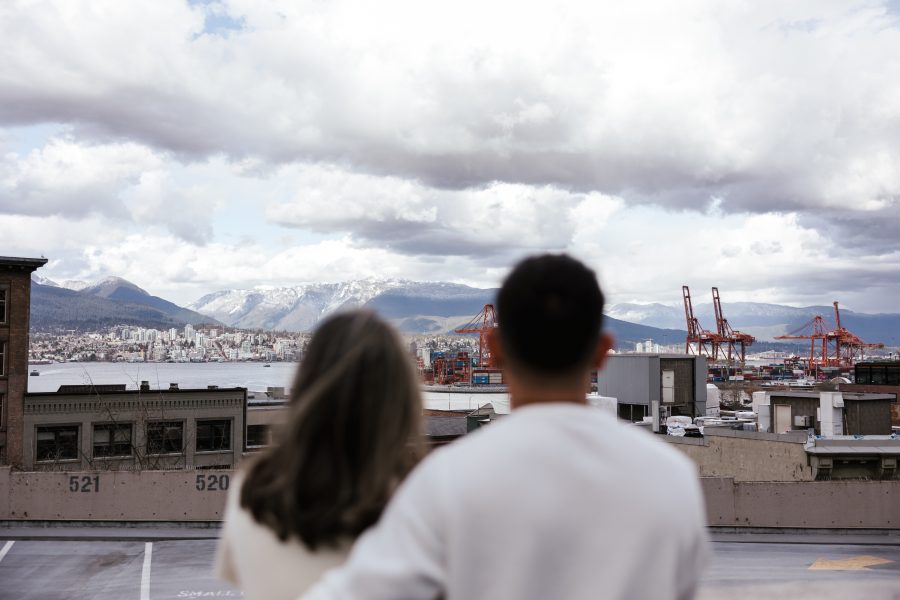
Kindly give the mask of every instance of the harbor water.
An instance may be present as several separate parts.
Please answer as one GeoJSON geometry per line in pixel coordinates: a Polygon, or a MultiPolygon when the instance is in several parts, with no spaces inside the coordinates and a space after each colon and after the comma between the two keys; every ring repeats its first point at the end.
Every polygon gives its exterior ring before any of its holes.
{"type": "MultiPolygon", "coordinates": [[[[152,389],[168,389],[170,383],[177,383],[181,389],[208,387],[213,384],[221,388],[234,387],[244,387],[251,391],[264,391],[269,387],[279,387],[290,388],[298,363],[271,363],[269,367],[259,362],[193,363],[145,363],[73,362],[42,365],[29,365],[29,371],[36,371],[38,375],[28,377],[28,392],[56,392],[61,385],[92,385],[125,384],[127,389],[134,390],[139,388],[141,381],[148,381],[152,389]]],[[[505,392],[466,392],[432,391],[426,390],[423,394],[425,407],[437,410],[474,410],[490,402],[498,413],[509,412],[509,397],[505,392]]]]}

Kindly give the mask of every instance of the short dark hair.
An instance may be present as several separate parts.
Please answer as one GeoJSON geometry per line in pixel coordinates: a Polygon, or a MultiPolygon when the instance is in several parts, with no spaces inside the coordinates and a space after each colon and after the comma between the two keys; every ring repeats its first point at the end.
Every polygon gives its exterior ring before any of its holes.
{"type": "Polygon", "coordinates": [[[603,316],[604,298],[593,271],[570,256],[546,254],[525,259],[517,265],[505,280],[498,294],[497,307],[498,330],[504,353],[512,364],[541,376],[565,376],[583,367],[591,360],[601,334],[603,316]]]}

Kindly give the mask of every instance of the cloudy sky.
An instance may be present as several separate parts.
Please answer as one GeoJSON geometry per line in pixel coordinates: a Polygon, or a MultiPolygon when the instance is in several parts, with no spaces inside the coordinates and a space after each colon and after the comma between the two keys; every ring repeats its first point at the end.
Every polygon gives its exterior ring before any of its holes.
{"type": "Polygon", "coordinates": [[[750,300],[802,305],[840,300],[848,309],[900,313],[900,1],[663,1],[535,3],[457,0],[451,3],[350,1],[6,0],[0,7],[0,255],[45,256],[51,260],[40,274],[58,280],[124,276],[154,293],[184,304],[217,289],[384,276],[496,286],[516,258],[538,251],[568,251],[596,268],[612,301],[678,303],[683,282],[702,290],[718,284],[725,301],[750,300]]]}

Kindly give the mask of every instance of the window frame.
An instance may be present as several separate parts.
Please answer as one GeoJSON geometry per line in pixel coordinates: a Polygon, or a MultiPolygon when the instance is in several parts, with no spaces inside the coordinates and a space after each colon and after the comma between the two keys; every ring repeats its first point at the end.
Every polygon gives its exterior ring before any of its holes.
{"type": "Polygon", "coordinates": [[[197,419],[195,423],[195,453],[201,453],[229,452],[233,450],[233,418],[219,418],[217,419],[197,419]],[[214,445],[217,438],[216,432],[210,432],[211,443],[210,447],[201,448],[201,442],[203,438],[201,435],[201,426],[211,426],[214,424],[218,425],[225,424],[225,434],[218,437],[228,445],[217,447],[214,445]]]}
{"type": "Polygon", "coordinates": [[[10,303],[9,299],[10,293],[10,288],[8,284],[0,284],[0,326],[4,326],[8,325],[10,320],[9,315],[10,303]]]}
{"type": "Polygon", "coordinates": [[[8,351],[8,340],[2,339],[4,340],[0,340],[0,378],[4,378],[8,377],[6,368],[8,351]]]}
{"type": "MultiPolygon", "coordinates": [[[[80,462],[81,458],[80,454],[81,430],[81,425],[73,422],[68,424],[55,424],[35,425],[34,463],[51,464],[65,462],[80,462]],[[55,434],[60,430],[75,429],[74,450],[74,457],[63,457],[59,455],[49,458],[42,458],[40,452],[40,444],[41,446],[40,434],[48,431],[45,430],[53,430],[55,434]]],[[[54,443],[57,449],[61,446],[57,436],[55,436],[54,443]]]]}
{"type": "Polygon", "coordinates": [[[248,424],[247,428],[246,445],[248,449],[260,449],[265,448],[271,445],[271,425],[267,424],[248,424]],[[250,428],[261,428],[262,432],[263,444],[255,444],[251,443],[250,428]]]}
{"type": "Polygon", "coordinates": [[[91,441],[93,458],[98,459],[132,458],[134,455],[133,443],[134,439],[134,428],[133,423],[96,423],[92,425],[92,437],[91,441]],[[96,438],[97,432],[104,430],[108,431],[110,437],[108,442],[101,444],[101,447],[105,446],[109,448],[109,453],[105,454],[97,452],[98,444],[96,438]],[[128,434],[128,438],[127,442],[116,442],[114,438],[117,429],[123,430],[127,428],[128,434]],[[127,453],[115,453],[114,447],[117,445],[121,446],[127,444],[127,453]]]}
{"type": "Polygon", "coordinates": [[[147,422],[145,430],[145,444],[146,454],[155,456],[164,455],[182,455],[185,451],[185,424],[184,420],[156,420],[147,422]],[[177,449],[169,449],[167,446],[166,428],[174,429],[176,427],[180,429],[180,447],[177,449]],[[151,438],[151,427],[163,427],[163,436],[161,442],[161,447],[152,447],[153,441],[151,438]]]}

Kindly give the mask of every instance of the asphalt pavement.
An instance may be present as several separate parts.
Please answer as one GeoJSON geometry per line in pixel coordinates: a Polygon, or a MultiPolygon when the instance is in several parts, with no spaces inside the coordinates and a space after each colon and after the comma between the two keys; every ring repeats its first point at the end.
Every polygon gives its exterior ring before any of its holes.
{"type": "MultiPolygon", "coordinates": [[[[86,528],[0,529],[0,600],[115,599],[240,598],[241,592],[216,579],[212,573],[217,531],[209,529],[159,528],[86,528]]],[[[726,535],[724,541],[715,541],[698,597],[702,600],[757,598],[814,600],[866,598],[876,600],[900,600],[900,547],[895,538],[882,536],[822,536],[818,538],[800,535],[801,543],[785,536],[753,536],[739,542],[726,535]]]]}

